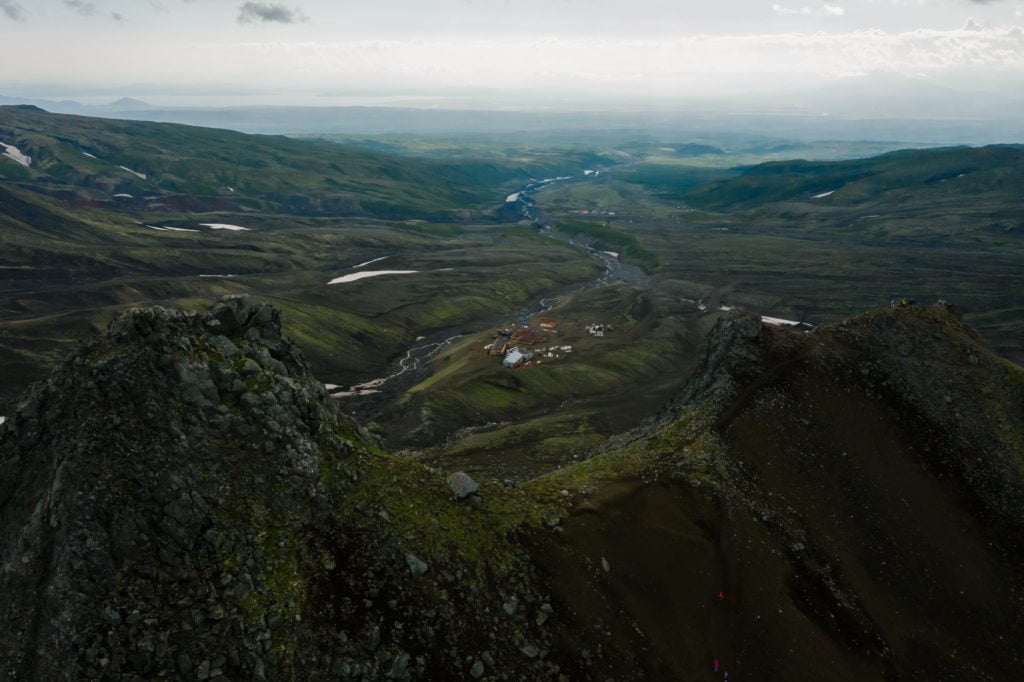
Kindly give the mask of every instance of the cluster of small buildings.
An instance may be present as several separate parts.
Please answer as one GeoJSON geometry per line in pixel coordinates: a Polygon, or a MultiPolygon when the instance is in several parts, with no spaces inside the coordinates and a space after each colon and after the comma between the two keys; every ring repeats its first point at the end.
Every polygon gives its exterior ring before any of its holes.
{"type": "Polygon", "coordinates": [[[552,332],[557,328],[557,320],[549,317],[542,317],[537,320],[537,329],[531,329],[523,323],[523,328],[500,330],[496,335],[493,342],[485,347],[489,355],[501,357],[503,366],[510,369],[532,364],[539,364],[543,358],[558,359],[574,350],[572,346],[559,344],[545,347],[539,346],[548,340],[545,331],[552,332]]]}
{"type": "MultiPolygon", "coordinates": [[[[545,359],[561,359],[564,355],[572,353],[574,349],[572,345],[558,344],[542,346],[549,339],[544,332],[557,332],[558,321],[553,318],[541,317],[536,320],[535,328],[531,328],[525,315],[517,324],[497,332],[492,343],[483,347],[488,355],[502,358],[503,366],[511,369],[529,365],[539,364],[545,359]]],[[[591,336],[600,337],[613,330],[612,325],[595,322],[585,327],[591,336]]]]}
{"type": "Polygon", "coordinates": [[[519,346],[532,346],[546,341],[546,336],[541,332],[529,329],[520,329],[514,331],[507,329],[498,332],[493,342],[489,346],[485,347],[491,356],[504,356],[519,346]]]}
{"type": "Polygon", "coordinates": [[[533,361],[535,353],[531,352],[519,347],[513,339],[514,335],[510,335],[506,330],[499,333],[494,342],[490,346],[484,347],[488,351],[489,355],[502,357],[502,363],[504,367],[512,369],[529,363],[533,361]]]}
{"type": "Polygon", "coordinates": [[[537,352],[547,358],[558,359],[561,357],[561,353],[567,354],[573,352],[573,346],[569,345],[554,345],[547,348],[538,349],[537,352]]]}
{"type": "Polygon", "coordinates": [[[506,353],[502,362],[504,367],[512,369],[529,364],[538,364],[542,361],[541,358],[554,359],[560,359],[562,355],[571,353],[574,348],[570,345],[553,345],[546,348],[540,348],[529,351],[514,347],[506,353]]]}
{"type": "Polygon", "coordinates": [[[485,347],[489,355],[503,358],[502,362],[505,367],[514,368],[532,361],[535,354],[524,349],[547,340],[541,332],[528,329],[515,330],[505,329],[498,332],[492,343],[485,347]]]}

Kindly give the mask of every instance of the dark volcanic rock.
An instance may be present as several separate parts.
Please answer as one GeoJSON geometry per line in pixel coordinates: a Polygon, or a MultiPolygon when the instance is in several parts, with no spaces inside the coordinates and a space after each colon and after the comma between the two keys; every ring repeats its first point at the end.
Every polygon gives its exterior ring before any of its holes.
{"type": "MultiPolygon", "coordinates": [[[[456,576],[485,570],[450,552],[442,537],[424,538],[420,529],[436,515],[462,514],[468,523],[484,523],[444,494],[444,480],[421,467],[373,452],[358,440],[358,427],[335,408],[318,382],[309,375],[298,349],[282,335],[277,310],[232,297],[200,316],[159,308],[135,310],[112,321],[106,334],[86,344],[25,396],[0,432],[0,677],[25,680],[136,679],[434,679],[465,675],[465,658],[484,640],[508,641],[506,659],[520,661],[517,641],[544,635],[523,624],[491,622],[486,614],[493,597],[485,590],[470,591],[456,576]]],[[[528,570],[514,570],[518,558],[505,558],[503,580],[530,592],[528,570]]],[[[547,663],[510,666],[519,678],[547,677],[547,663]]],[[[490,528],[461,531],[486,539],[490,528]]]]}
{"type": "Polygon", "coordinates": [[[1019,644],[1024,631],[1024,370],[998,358],[946,307],[878,311],[807,334],[768,328],[749,315],[726,316],[710,335],[688,387],[653,420],[580,465],[480,497],[478,484],[463,473],[446,480],[436,471],[383,452],[330,400],[281,331],[278,311],[238,298],[221,301],[203,316],[156,308],[130,311],[29,391],[0,430],[0,677],[28,680],[137,679],[426,679],[589,680],[698,679],[716,658],[735,680],[1011,679],[1024,663],[1019,644]]]}

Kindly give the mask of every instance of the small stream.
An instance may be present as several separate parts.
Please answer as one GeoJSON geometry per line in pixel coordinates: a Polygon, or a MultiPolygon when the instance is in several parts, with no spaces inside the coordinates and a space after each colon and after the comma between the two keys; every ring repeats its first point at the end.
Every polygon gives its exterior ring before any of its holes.
{"type": "Polygon", "coordinates": [[[412,347],[398,361],[395,369],[392,373],[382,377],[354,385],[347,389],[337,388],[330,393],[331,397],[336,398],[355,397],[381,393],[384,385],[404,375],[421,367],[425,361],[437,354],[443,348],[466,335],[465,332],[450,336],[442,340],[423,343],[412,347]]]}

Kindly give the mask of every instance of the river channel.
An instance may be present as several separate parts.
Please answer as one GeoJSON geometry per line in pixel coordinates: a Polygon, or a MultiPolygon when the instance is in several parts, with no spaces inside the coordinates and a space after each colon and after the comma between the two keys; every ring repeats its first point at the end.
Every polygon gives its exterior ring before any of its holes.
{"type": "Polygon", "coordinates": [[[604,265],[604,271],[595,279],[566,286],[538,297],[510,316],[506,314],[491,320],[464,325],[435,333],[421,338],[396,361],[382,377],[350,386],[326,384],[331,396],[338,399],[360,399],[354,403],[347,403],[347,408],[357,413],[366,414],[372,413],[391,399],[423,379],[428,361],[457,340],[514,319],[522,321],[531,316],[551,309],[564,297],[607,285],[616,280],[646,287],[650,278],[639,267],[621,262],[617,254],[599,250],[561,234],[548,225],[546,217],[533,200],[532,195],[540,190],[560,183],[597,177],[597,172],[589,172],[581,178],[561,177],[531,182],[518,191],[506,197],[505,214],[517,220],[529,219],[539,226],[538,230],[541,235],[571,244],[604,265]]]}

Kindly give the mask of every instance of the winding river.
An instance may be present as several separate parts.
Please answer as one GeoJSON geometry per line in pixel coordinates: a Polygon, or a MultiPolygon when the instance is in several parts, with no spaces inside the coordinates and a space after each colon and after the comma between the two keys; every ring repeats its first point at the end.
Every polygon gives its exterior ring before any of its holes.
{"type": "MultiPolygon", "coordinates": [[[[603,264],[605,270],[596,278],[586,282],[569,285],[539,297],[513,315],[514,319],[523,319],[551,309],[564,297],[590,289],[605,286],[617,279],[644,286],[650,278],[638,267],[621,262],[617,255],[597,250],[558,233],[545,223],[545,216],[530,196],[538,190],[572,180],[586,180],[598,177],[598,172],[589,172],[578,178],[566,176],[530,182],[518,191],[506,196],[506,208],[513,204],[516,220],[529,219],[540,225],[539,232],[543,236],[571,244],[603,264]]],[[[420,340],[393,364],[386,375],[372,380],[349,386],[328,385],[331,397],[340,399],[370,396],[385,398],[398,394],[421,379],[422,371],[430,359],[459,339],[508,320],[508,314],[489,321],[462,326],[456,334],[453,329],[438,332],[420,340]]]]}

